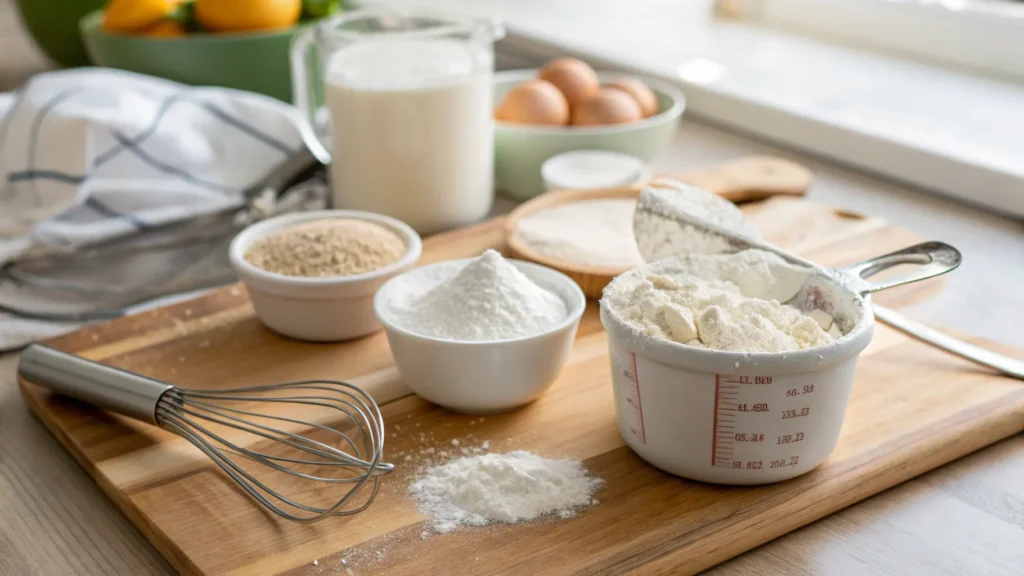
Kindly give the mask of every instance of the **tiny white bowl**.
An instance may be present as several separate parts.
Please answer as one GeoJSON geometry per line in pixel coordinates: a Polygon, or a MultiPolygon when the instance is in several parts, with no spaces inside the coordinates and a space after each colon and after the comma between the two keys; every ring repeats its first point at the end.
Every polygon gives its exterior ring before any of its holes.
{"type": "Polygon", "coordinates": [[[281,215],[250,226],[234,237],[229,250],[230,261],[247,289],[258,317],[269,328],[283,335],[302,340],[327,342],[351,339],[373,333],[381,328],[373,309],[373,297],[379,287],[393,277],[413,267],[419,259],[422,249],[421,239],[413,229],[399,220],[370,212],[346,210],[324,210],[281,215]],[[405,242],[406,252],[396,263],[358,275],[322,277],[301,277],[273,273],[253,265],[244,258],[246,251],[254,242],[301,222],[334,218],[357,219],[380,225],[396,233],[405,242]]]}
{"type": "Polygon", "coordinates": [[[542,164],[541,171],[546,191],[573,189],[599,189],[620,187],[643,184],[651,179],[652,171],[649,164],[634,156],[618,152],[603,150],[576,150],[552,156],[542,164]],[[596,166],[605,166],[604,174],[593,168],[596,166]],[[600,174],[595,178],[594,173],[600,174]]]}
{"type": "Polygon", "coordinates": [[[536,284],[556,294],[565,302],[568,313],[564,320],[544,332],[514,339],[482,341],[461,341],[420,335],[404,328],[388,313],[397,291],[407,289],[408,283],[437,275],[438,267],[462,267],[472,259],[462,259],[443,262],[415,269],[391,280],[381,287],[374,300],[374,308],[385,330],[394,359],[403,381],[416,393],[427,400],[453,410],[468,413],[490,413],[506,411],[533,401],[553,383],[568,359],[586,302],[583,292],[568,276],[547,267],[516,260],[508,260],[536,284]]]}

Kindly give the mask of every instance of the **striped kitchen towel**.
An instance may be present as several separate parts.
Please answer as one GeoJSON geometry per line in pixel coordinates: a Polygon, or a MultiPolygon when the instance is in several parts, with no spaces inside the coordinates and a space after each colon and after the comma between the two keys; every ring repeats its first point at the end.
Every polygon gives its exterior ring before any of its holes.
{"type": "MultiPolygon", "coordinates": [[[[303,146],[299,128],[299,114],[293,107],[268,97],[223,88],[195,87],[127,72],[100,68],[80,68],[37,75],[16,93],[0,94],[0,265],[22,256],[84,246],[157,226],[242,206],[243,192],[303,146]]],[[[0,313],[0,350],[78,327],[74,324],[39,326],[0,313]]]]}

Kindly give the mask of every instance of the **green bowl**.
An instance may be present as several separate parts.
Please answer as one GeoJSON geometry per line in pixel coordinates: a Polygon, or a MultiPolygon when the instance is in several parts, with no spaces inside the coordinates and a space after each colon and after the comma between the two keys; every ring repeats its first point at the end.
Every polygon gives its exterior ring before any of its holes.
{"type": "Polygon", "coordinates": [[[195,33],[182,37],[164,38],[110,34],[101,28],[102,11],[94,11],[83,17],[79,24],[86,50],[93,64],[156,76],[192,85],[221,86],[264,94],[291,103],[290,45],[293,37],[317,21],[305,22],[287,30],[262,32],[221,34],[195,33]]]}
{"type": "MultiPolygon", "coordinates": [[[[625,153],[650,162],[667,149],[675,136],[686,102],[681,92],[670,84],[647,78],[641,78],[655,93],[658,99],[658,111],[655,115],[633,123],[603,126],[533,126],[495,122],[495,179],[497,188],[518,199],[524,200],[543,193],[545,189],[540,166],[550,157],[573,150],[607,150],[625,153]]],[[[536,77],[538,70],[515,70],[496,73],[494,83],[495,106],[513,86],[525,80],[536,77]]],[[[599,80],[607,82],[626,75],[620,73],[598,72],[599,80]]]]}

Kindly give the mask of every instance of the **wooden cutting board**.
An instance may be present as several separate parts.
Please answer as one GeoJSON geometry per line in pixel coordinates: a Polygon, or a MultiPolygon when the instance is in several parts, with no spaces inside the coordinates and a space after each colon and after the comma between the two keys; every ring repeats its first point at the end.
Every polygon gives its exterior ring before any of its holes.
{"type": "MultiPolygon", "coordinates": [[[[927,347],[880,325],[861,360],[841,441],[829,460],[815,471],[791,481],[753,488],[721,487],[685,481],[648,466],[625,447],[616,429],[605,337],[593,302],[582,320],[574,351],[561,377],[540,400],[520,410],[483,419],[453,414],[414,397],[400,382],[382,333],[344,344],[310,344],[287,340],[267,330],[255,319],[243,288],[233,287],[160,310],[99,325],[51,341],[56,347],[192,388],[228,387],[313,377],[348,379],[365,387],[380,401],[387,425],[387,460],[398,463],[371,509],[354,517],[331,519],[311,526],[290,523],[266,516],[187,443],[163,431],[54,396],[28,382],[21,383],[25,401],[140,530],[181,573],[213,575],[310,574],[644,574],[697,572],[899,483],[1024,429],[1024,386],[927,347]],[[450,449],[452,438],[472,446],[488,441],[492,450],[528,449],[544,456],[578,458],[606,482],[595,497],[601,502],[569,520],[480,528],[420,539],[426,525],[405,492],[417,466],[426,463],[425,448],[450,449]]],[[[918,239],[881,221],[840,212],[795,198],[777,198],[744,209],[769,240],[823,264],[840,265],[909,245],[918,239]]],[[[496,220],[426,240],[423,262],[474,255],[503,243],[502,220],[496,220]]],[[[896,307],[927,299],[942,283],[927,282],[879,294],[877,300],[896,307]]]]}

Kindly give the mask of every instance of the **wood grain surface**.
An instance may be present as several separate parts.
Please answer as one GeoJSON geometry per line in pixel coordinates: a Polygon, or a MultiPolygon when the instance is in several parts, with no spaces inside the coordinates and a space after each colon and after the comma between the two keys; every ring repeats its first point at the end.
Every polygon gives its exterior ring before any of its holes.
{"type": "MultiPolygon", "coordinates": [[[[490,442],[493,449],[527,448],[546,455],[579,457],[607,482],[598,495],[601,504],[568,521],[489,528],[421,539],[423,522],[404,492],[417,460],[388,477],[378,501],[362,515],[302,527],[266,517],[182,441],[159,430],[51,396],[33,385],[24,385],[25,400],[133,522],[181,572],[201,574],[346,573],[534,573],[539,574],[696,572],[1022,429],[1024,390],[1016,382],[993,376],[881,327],[862,359],[843,436],[833,456],[815,472],[786,483],[747,489],[717,487],[682,481],[646,465],[623,445],[615,427],[604,337],[594,308],[585,315],[570,363],[552,389],[533,405],[509,414],[478,419],[452,414],[408,394],[394,372],[382,334],[340,345],[313,345],[282,339],[255,321],[243,291],[232,287],[191,302],[84,330],[55,340],[58,347],[187,386],[202,387],[265,383],[313,374],[358,381],[380,398],[388,428],[388,457],[401,463],[403,454],[420,456],[423,446],[446,448],[452,439],[490,442]]],[[[840,265],[910,244],[915,237],[878,220],[839,213],[803,201],[778,198],[748,210],[770,240],[824,264],[840,265]]],[[[426,241],[425,262],[468,255],[503,243],[502,222],[498,220],[426,241]]],[[[928,282],[881,294],[879,300],[892,307],[930,297],[940,283],[928,282]]]]}

